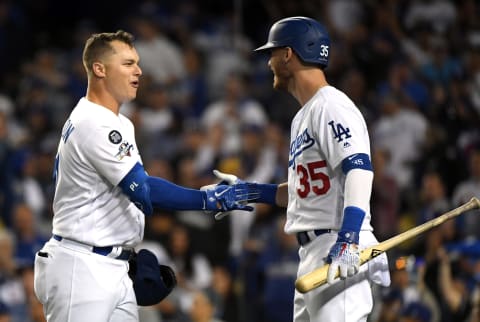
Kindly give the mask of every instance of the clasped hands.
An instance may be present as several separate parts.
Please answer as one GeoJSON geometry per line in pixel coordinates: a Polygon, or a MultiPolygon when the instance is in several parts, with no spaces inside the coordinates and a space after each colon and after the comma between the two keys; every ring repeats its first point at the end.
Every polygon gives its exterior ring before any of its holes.
{"type": "Polygon", "coordinates": [[[206,191],[206,197],[204,206],[204,210],[218,211],[214,217],[218,220],[226,216],[228,211],[235,210],[253,211],[253,207],[246,205],[258,199],[260,194],[254,183],[250,183],[239,179],[234,175],[230,174],[225,174],[217,170],[213,170],[214,174],[221,180],[218,184],[214,184],[202,187],[201,190],[206,191]]]}

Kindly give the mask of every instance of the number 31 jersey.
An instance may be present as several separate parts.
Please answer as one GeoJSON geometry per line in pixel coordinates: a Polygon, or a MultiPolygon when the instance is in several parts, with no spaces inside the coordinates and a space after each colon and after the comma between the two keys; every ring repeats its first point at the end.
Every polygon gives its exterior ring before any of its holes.
{"type": "MultiPolygon", "coordinates": [[[[370,157],[370,146],[367,126],[361,113],[352,101],[342,92],[331,86],[326,86],[319,89],[315,95],[299,110],[292,121],[289,155],[288,178],[288,184],[289,196],[285,229],[286,233],[292,233],[317,229],[339,229],[343,219],[345,175],[342,170],[341,164],[344,159],[358,153],[364,153],[370,157]]],[[[370,223],[370,212],[367,208],[362,230],[372,230],[370,223]]]]}

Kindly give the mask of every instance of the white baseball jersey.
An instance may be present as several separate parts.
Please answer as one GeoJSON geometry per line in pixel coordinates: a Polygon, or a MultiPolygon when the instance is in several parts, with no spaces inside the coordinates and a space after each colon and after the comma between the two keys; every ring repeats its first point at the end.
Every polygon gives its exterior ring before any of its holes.
{"type": "Polygon", "coordinates": [[[136,162],[141,162],[134,136],[134,127],[130,120],[121,114],[117,115],[104,107],[100,106],[82,98],[72,112],[63,128],[55,164],[56,186],[53,207],[54,214],[53,223],[53,233],[57,235],[93,246],[135,246],[143,239],[144,221],[144,215],[129,199],[117,185],[132,168],[136,162]]]}
{"type": "MultiPolygon", "coordinates": [[[[331,86],[325,86],[318,90],[316,94],[299,110],[292,121],[289,157],[288,180],[289,196],[285,229],[286,233],[292,233],[317,229],[340,229],[343,219],[345,175],[342,170],[341,163],[345,158],[357,153],[363,153],[370,156],[370,143],[366,123],[361,113],[351,100],[342,92],[331,86]]],[[[371,230],[369,209],[367,210],[361,230],[371,230]]]]}

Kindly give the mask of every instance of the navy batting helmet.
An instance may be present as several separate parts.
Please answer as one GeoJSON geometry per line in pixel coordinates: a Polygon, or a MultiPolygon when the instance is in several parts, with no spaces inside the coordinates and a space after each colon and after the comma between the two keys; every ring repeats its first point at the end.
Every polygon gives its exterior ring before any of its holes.
{"type": "Polygon", "coordinates": [[[302,61],[309,63],[319,64],[326,67],[328,63],[329,57],[330,38],[325,27],[317,21],[311,18],[298,16],[296,17],[291,17],[280,20],[273,24],[269,32],[267,43],[253,51],[262,51],[280,47],[291,47],[296,53],[302,61]]]}

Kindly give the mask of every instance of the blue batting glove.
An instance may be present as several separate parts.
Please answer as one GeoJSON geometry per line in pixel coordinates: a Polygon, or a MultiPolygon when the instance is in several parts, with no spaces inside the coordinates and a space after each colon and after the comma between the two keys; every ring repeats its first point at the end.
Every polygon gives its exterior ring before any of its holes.
{"type": "MultiPolygon", "coordinates": [[[[218,177],[221,181],[216,186],[225,185],[234,186],[236,195],[238,199],[237,202],[242,205],[247,207],[249,209],[241,209],[244,210],[252,211],[254,207],[246,206],[247,203],[254,202],[260,197],[260,192],[256,183],[251,182],[247,182],[238,178],[238,177],[232,174],[223,173],[217,170],[213,170],[214,175],[218,177]]],[[[216,212],[215,219],[219,220],[228,215],[227,210],[222,212],[216,212]]]]}
{"type": "Polygon", "coordinates": [[[219,185],[211,186],[203,190],[206,192],[204,203],[205,201],[204,210],[210,210],[222,212],[227,212],[233,210],[238,210],[253,211],[253,207],[245,205],[254,198],[254,192],[249,191],[243,184],[223,185],[217,184],[219,185]]]}

